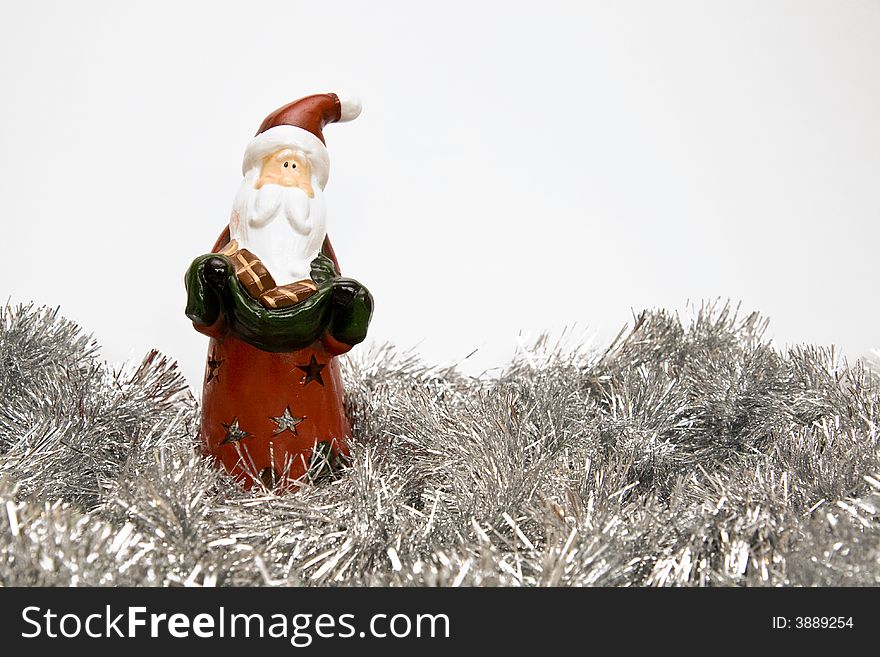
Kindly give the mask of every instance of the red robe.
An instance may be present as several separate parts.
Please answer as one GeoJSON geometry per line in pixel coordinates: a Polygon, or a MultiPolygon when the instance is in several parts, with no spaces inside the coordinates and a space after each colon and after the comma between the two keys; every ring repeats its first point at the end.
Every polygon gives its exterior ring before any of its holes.
{"type": "MultiPolygon", "coordinates": [[[[202,398],[201,438],[204,451],[218,459],[229,472],[249,488],[260,478],[269,489],[277,485],[289,486],[308,471],[317,445],[319,453],[314,456],[326,467],[331,458],[349,454],[346,442],[350,437],[350,429],[344,408],[344,391],[339,365],[333,357],[351,348],[327,335],[307,348],[291,352],[276,353],[260,350],[226,331],[223,314],[211,327],[194,324],[196,329],[210,337],[202,398]]],[[[211,251],[216,254],[230,241],[228,226],[211,251]]],[[[325,239],[323,252],[339,267],[329,239],[325,239]]]]}

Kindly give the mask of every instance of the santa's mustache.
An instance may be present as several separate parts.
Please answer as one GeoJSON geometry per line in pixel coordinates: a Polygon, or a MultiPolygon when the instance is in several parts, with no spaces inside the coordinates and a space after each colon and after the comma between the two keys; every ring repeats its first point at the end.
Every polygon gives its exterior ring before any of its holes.
{"type": "Polygon", "coordinates": [[[302,234],[308,234],[310,227],[311,205],[309,195],[300,188],[282,186],[275,184],[266,184],[258,189],[252,188],[248,193],[246,204],[246,219],[249,225],[254,228],[261,228],[281,217],[287,220],[295,231],[302,234]]]}

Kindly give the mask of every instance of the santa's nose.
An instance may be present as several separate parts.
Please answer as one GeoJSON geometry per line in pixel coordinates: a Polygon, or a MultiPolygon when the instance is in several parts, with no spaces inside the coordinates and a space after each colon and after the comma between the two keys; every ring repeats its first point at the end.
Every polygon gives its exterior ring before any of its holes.
{"type": "Polygon", "coordinates": [[[281,176],[278,180],[278,184],[288,187],[299,187],[299,182],[297,178],[293,176],[281,176]]]}

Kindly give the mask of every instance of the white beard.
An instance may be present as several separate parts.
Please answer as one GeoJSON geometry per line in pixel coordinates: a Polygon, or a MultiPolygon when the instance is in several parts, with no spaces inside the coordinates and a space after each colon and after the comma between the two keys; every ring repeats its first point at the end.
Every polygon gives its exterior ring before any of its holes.
{"type": "Polygon", "coordinates": [[[260,172],[255,170],[248,173],[243,179],[233,204],[233,215],[230,225],[231,238],[236,240],[239,246],[255,254],[267,268],[278,286],[310,278],[310,264],[321,250],[326,232],[326,208],[322,191],[317,183],[313,181],[314,196],[310,198],[302,189],[268,184],[259,189],[253,188],[260,172]]]}

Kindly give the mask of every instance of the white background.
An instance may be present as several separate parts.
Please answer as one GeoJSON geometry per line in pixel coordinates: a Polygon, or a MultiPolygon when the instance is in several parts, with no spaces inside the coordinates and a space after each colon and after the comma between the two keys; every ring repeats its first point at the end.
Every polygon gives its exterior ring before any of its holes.
{"type": "Polygon", "coordinates": [[[184,316],[183,274],[192,258],[208,250],[228,218],[245,146],[266,113],[297,97],[318,91],[357,91],[366,107],[357,122],[326,128],[331,163],[328,227],[344,271],[369,285],[377,301],[370,341],[413,347],[429,362],[452,362],[480,349],[463,367],[473,372],[500,365],[513,354],[520,331],[533,335],[574,325],[605,340],[644,306],[683,309],[688,301],[727,296],[768,315],[777,343],[833,343],[855,358],[878,344],[877,259],[880,212],[880,1],[650,2],[284,2],[3,2],[0,17],[0,215],[3,230],[0,289],[3,298],[56,305],[96,336],[108,361],[139,358],[154,345],[179,362],[192,383],[200,385],[206,343],[184,316]]]}

